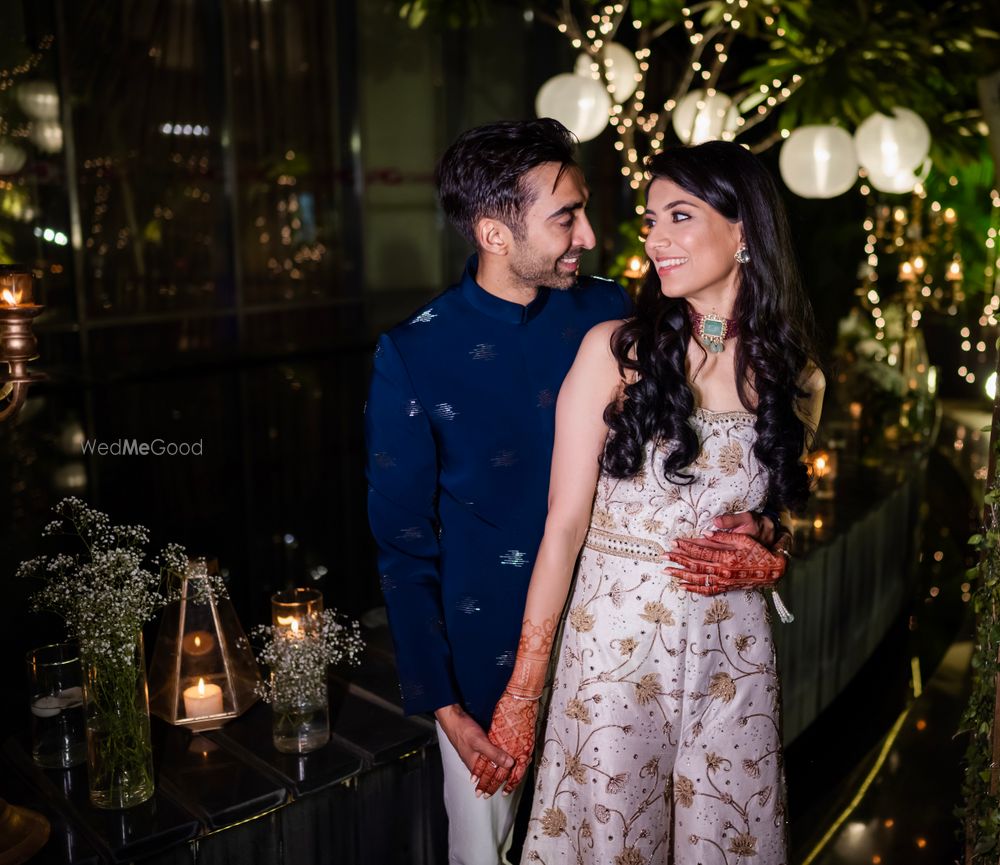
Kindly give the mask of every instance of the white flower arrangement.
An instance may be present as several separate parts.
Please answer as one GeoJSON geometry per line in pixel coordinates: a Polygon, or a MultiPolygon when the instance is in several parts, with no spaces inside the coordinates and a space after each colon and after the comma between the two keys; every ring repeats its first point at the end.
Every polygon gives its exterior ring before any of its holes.
{"type": "Polygon", "coordinates": [[[259,662],[271,670],[270,680],[258,684],[256,693],[266,702],[279,706],[303,706],[324,704],[326,700],[327,667],[345,661],[355,666],[364,647],[359,622],[339,615],[336,611],[329,609],[307,619],[302,628],[295,630],[282,626],[258,626],[251,633],[263,641],[257,657],[259,662]]]}
{"type": "MultiPolygon", "coordinates": [[[[88,506],[77,497],[62,499],[53,509],[58,518],[44,528],[43,537],[66,537],[83,550],[40,556],[20,564],[17,573],[20,577],[40,579],[44,584],[30,599],[34,611],[49,610],[64,618],[69,637],[79,642],[81,654],[89,663],[133,664],[136,641],[143,625],[174,596],[172,590],[161,590],[162,576],[144,566],[149,533],[143,526],[113,525],[107,515],[88,506]]],[[[187,563],[184,547],[171,543],[152,562],[162,570],[184,573],[187,563]]]]}

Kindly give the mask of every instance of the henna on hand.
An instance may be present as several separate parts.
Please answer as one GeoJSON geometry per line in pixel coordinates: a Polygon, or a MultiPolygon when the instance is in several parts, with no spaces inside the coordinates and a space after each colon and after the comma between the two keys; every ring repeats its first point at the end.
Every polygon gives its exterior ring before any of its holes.
{"type": "Polygon", "coordinates": [[[477,793],[481,792],[489,796],[503,787],[505,795],[511,793],[521,781],[532,758],[539,704],[538,699],[521,698],[505,691],[495,708],[489,733],[490,741],[515,759],[514,766],[509,770],[492,764],[481,756],[474,773],[478,776],[477,793]]]}
{"type": "Polygon", "coordinates": [[[538,702],[542,693],[558,619],[557,612],[538,625],[528,619],[524,619],[516,657],[510,680],[494,711],[489,732],[490,741],[513,758],[515,762],[509,770],[494,763],[481,755],[477,761],[473,773],[477,796],[484,794],[488,797],[503,787],[505,794],[510,794],[523,778],[532,757],[538,713],[538,702]]]}
{"type": "Polygon", "coordinates": [[[674,548],[668,555],[670,562],[681,567],[669,567],[664,571],[677,579],[682,588],[701,595],[713,595],[738,589],[765,588],[775,585],[784,574],[787,558],[779,552],[773,552],[748,534],[730,534],[701,539],[679,539],[674,542],[674,548]]]}

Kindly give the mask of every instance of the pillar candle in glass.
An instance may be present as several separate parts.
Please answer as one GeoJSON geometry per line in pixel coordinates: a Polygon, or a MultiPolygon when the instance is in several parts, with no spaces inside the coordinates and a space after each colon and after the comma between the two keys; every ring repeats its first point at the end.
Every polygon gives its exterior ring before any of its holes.
{"type": "Polygon", "coordinates": [[[271,598],[272,612],[272,622],[274,626],[304,633],[314,627],[323,608],[323,596],[318,590],[306,588],[293,588],[275,593],[271,598]]]}

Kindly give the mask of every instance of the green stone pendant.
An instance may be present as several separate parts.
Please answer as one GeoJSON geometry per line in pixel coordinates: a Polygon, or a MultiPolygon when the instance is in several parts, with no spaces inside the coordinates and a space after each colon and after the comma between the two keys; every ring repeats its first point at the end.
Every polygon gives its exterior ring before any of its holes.
{"type": "Polygon", "coordinates": [[[716,353],[723,351],[725,338],[727,333],[727,324],[725,319],[714,314],[701,316],[698,336],[701,343],[709,352],[716,353]]]}

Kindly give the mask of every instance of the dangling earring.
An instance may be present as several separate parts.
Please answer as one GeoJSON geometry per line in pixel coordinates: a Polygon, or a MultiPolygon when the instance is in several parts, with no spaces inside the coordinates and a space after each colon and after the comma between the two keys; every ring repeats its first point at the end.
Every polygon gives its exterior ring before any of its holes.
{"type": "Polygon", "coordinates": [[[748,264],[751,259],[747,248],[745,244],[743,244],[738,249],[734,256],[735,260],[742,265],[748,264]]]}

